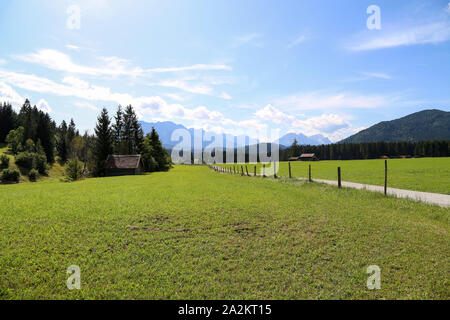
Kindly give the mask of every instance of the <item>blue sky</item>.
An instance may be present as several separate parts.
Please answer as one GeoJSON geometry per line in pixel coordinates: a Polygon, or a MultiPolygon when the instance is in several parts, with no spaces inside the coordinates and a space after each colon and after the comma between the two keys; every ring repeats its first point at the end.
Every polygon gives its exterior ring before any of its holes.
{"type": "Polygon", "coordinates": [[[148,1],[87,0],[83,1],[5,0],[0,2],[0,100],[9,100],[18,108],[27,97],[41,109],[47,110],[56,121],[73,118],[80,129],[92,131],[100,109],[105,106],[113,115],[118,104],[134,106],[143,121],[169,120],[191,127],[199,127],[218,132],[255,135],[256,130],[280,129],[281,133],[294,132],[310,135],[321,134],[337,141],[377,122],[396,118],[421,110],[432,108],[450,111],[450,5],[448,1],[361,1],[229,1],[148,1]],[[380,29],[368,30],[367,19],[372,15],[365,12],[371,4],[380,7],[380,29]]]}

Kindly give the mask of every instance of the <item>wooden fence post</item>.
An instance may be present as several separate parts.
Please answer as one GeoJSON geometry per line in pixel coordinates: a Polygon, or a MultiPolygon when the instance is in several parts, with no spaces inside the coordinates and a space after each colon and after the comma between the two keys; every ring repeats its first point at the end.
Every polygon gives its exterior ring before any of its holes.
{"type": "Polygon", "coordinates": [[[265,176],[265,164],[263,164],[263,179],[265,176]]]}
{"type": "Polygon", "coordinates": [[[292,178],[291,171],[291,165],[290,160],[288,164],[289,166],[289,178],[292,178]]]}
{"type": "Polygon", "coordinates": [[[247,165],[244,167],[246,168],[246,172],[247,176],[249,176],[248,169],[247,165]]]}
{"type": "Polygon", "coordinates": [[[244,176],[244,172],[242,164],[241,167],[241,176],[244,176]]]}
{"type": "Polygon", "coordinates": [[[277,178],[276,171],[276,164],[275,160],[273,164],[274,172],[274,178],[276,179],[277,178]]]}
{"type": "Polygon", "coordinates": [[[311,171],[311,165],[309,165],[309,182],[312,182],[311,171]]]}
{"type": "Polygon", "coordinates": [[[342,187],[341,180],[341,167],[338,167],[338,188],[341,188],[342,187]]]}
{"type": "Polygon", "coordinates": [[[256,176],[257,175],[256,170],[256,164],[254,167],[254,176],[256,176]]]}
{"type": "Polygon", "coordinates": [[[387,160],[385,160],[385,174],[384,189],[384,194],[387,195],[387,160]]]}

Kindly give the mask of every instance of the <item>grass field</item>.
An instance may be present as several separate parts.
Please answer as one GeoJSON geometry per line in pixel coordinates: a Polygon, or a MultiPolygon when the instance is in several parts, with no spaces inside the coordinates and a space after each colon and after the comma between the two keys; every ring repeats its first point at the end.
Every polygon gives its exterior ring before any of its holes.
{"type": "MultiPolygon", "coordinates": [[[[446,194],[450,194],[450,158],[420,158],[416,159],[392,159],[388,160],[388,187],[400,188],[410,190],[430,192],[446,194]]],[[[343,181],[356,182],[375,185],[384,185],[384,160],[379,159],[375,160],[360,160],[304,162],[302,161],[291,162],[291,169],[293,177],[303,178],[307,178],[308,174],[308,167],[311,163],[312,169],[312,178],[326,179],[331,180],[337,180],[337,167],[341,167],[343,181]]],[[[279,176],[289,177],[288,162],[280,162],[279,176]]],[[[247,166],[250,174],[254,172],[254,163],[247,166]]],[[[257,172],[262,174],[262,164],[257,164],[257,172]]],[[[231,169],[233,165],[222,165],[231,169]]]]}
{"type": "Polygon", "coordinates": [[[56,182],[0,186],[0,299],[7,299],[115,299],[119,298],[136,299],[296,299],[311,298],[372,299],[396,298],[450,299],[449,278],[450,210],[401,199],[387,198],[380,194],[283,179],[277,181],[270,179],[252,178],[216,173],[203,166],[177,166],[169,172],[140,176],[91,179],[73,183],[56,182]],[[81,270],[81,290],[68,290],[66,286],[66,268],[77,264],[81,270]],[[381,290],[368,291],[366,268],[374,264],[381,268],[381,290]]]}

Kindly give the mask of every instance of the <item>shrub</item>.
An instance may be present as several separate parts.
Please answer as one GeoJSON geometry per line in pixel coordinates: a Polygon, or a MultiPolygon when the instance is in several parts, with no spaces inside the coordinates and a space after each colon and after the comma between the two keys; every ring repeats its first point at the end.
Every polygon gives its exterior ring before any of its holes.
{"type": "Polygon", "coordinates": [[[19,183],[20,173],[18,170],[14,169],[6,169],[1,172],[0,179],[2,183],[19,183]]]}
{"type": "Polygon", "coordinates": [[[20,152],[22,153],[18,153],[15,157],[15,162],[17,165],[27,169],[32,169],[33,167],[34,158],[34,154],[29,152],[20,152]]]}
{"type": "Polygon", "coordinates": [[[47,161],[45,154],[34,154],[34,166],[33,168],[38,170],[39,173],[43,175],[46,175],[48,171],[48,166],[46,161],[47,161]]]}
{"type": "Polygon", "coordinates": [[[24,131],[24,127],[20,127],[15,130],[11,130],[7,136],[6,139],[7,144],[8,142],[8,146],[14,154],[16,154],[21,151],[22,151],[23,147],[22,146],[21,141],[23,141],[24,131]]]}
{"type": "Polygon", "coordinates": [[[21,152],[15,156],[15,161],[17,165],[27,169],[36,169],[41,174],[47,174],[48,168],[46,161],[46,157],[45,154],[41,154],[29,152],[21,152]]]}
{"type": "Polygon", "coordinates": [[[32,182],[36,182],[37,179],[39,175],[38,171],[35,169],[31,169],[28,176],[29,176],[29,180],[32,182]]]}
{"type": "Polygon", "coordinates": [[[74,181],[79,180],[82,176],[83,172],[83,168],[81,162],[79,162],[77,158],[68,161],[66,167],[65,172],[66,178],[70,181],[74,181]]]}
{"type": "Polygon", "coordinates": [[[9,157],[5,155],[1,155],[0,158],[0,169],[4,169],[9,167],[9,163],[10,161],[9,157]]]}

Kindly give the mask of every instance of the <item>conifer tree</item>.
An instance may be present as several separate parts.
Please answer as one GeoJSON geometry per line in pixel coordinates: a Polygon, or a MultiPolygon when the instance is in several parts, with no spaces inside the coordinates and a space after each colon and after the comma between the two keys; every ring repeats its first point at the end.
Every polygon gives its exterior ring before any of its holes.
{"type": "Polygon", "coordinates": [[[10,131],[16,129],[17,127],[17,116],[16,112],[12,108],[11,104],[7,103],[3,103],[3,105],[0,104],[0,143],[2,143],[6,141],[6,137],[10,131]]]}
{"type": "Polygon", "coordinates": [[[153,157],[156,161],[158,165],[157,170],[162,171],[162,170],[166,170],[168,169],[170,164],[169,157],[169,156],[165,149],[163,148],[162,143],[157,132],[153,126],[151,133],[150,132],[147,136],[150,142],[150,144],[153,150],[153,157]]]}
{"type": "Polygon", "coordinates": [[[124,127],[123,120],[123,112],[122,107],[120,104],[114,118],[115,122],[112,127],[113,132],[113,136],[114,142],[113,140],[115,154],[121,154],[121,147],[123,135],[123,125],[124,127]]]}
{"type": "Polygon", "coordinates": [[[93,153],[95,161],[94,175],[99,176],[104,176],[105,172],[105,168],[104,168],[107,157],[113,152],[113,134],[111,126],[111,121],[109,117],[107,109],[104,107],[98,119],[97,124],[95,130],[96,139],[93,153]]]}
{"type": "Polygon", "coordinates": [[[66,162],[68,157],[67,148],[67,134],[68,128],[66,123],[65,120],[63,120],[57,131],[57,153],[62,163],[66,162]]]}

